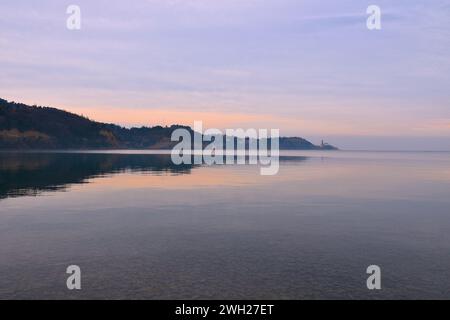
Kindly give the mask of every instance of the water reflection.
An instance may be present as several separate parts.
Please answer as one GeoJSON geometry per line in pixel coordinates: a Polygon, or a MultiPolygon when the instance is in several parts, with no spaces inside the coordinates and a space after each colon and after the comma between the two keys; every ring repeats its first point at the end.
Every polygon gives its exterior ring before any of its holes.
{"type": "MultiPolygon", "coordinates": [[[[75,152],[47,153],[38,152],[34,153],[28,152],[24,153],[0,153],[0,199],[24,196],[36,196],[46,191],[65,191],[69,185],[88,183],[90,179],[120,173],[132,172],[147,173],[154,175],[180,175],[191,174],[192,170],[201,165],[176,165],[171,161],[170,154],[145,154],[108,152],[104,153],[92,152],[87,153],[75,152]]],[[[202,172],[195,181],[206,184],[206,180],[216,181],[218,177],[210,176],[208,172],[202,172]]],[[[301,162],[308,158],[300,156],[280,157],[281,162],[301,162]]],[[[219,179],[226,181],[231,175],[225,175],[219,179]]],[[[177,179],[174,183],[181,182],[177,179]]],[[[128,178],[124,174],[123,179],[128,178]]],[[[191,179],[190,184],[195,183],[191,179]]]]}
{"type": "Polygon", "coordinates": [[[45,153],[0,154],[0,244],[0,299],[246,299],[253,299],[428,298],[442,299],[449,297],[450,257],[449,173],[450,154],[323,152],[281,159],[279,175],[261,177],[258,166],[237,165],[185,167],[173,166],[168,155],[103,153],[85,154],[81,153],[45,153]],[[66,289],[66,266],[79,264],[83,271],[83,291],[75,292],[66,289]],[[366,269],[371,263],[382,267],[382,291],[374,292],[366,289],[366,269]],[[19,198],[18,195],[40,195],[19,198]]]}
{"type": "Polygon", "coordinates": [[[0,199],[28,195],[37,195],[44,191],[64,190],[68,185],[84,183],[91,178],[129,171],[150,172],[157,174],[189,174],[194,166],[188,165],[175,165],[171,162],[170,155],[114,154],[55,153],[54,153],[0,153],[0,199]]]}

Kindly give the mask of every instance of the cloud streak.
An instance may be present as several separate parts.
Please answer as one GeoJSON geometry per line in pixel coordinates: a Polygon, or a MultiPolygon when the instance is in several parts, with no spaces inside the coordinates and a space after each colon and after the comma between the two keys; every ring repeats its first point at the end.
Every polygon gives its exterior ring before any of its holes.
{"type": "Polygon", "coordinates": [[[132,110],[174,110],[237,115],[255,115],[254,126],[260,124],[259,115],[274,119],[295,119],[287,122],[277,121],[291,134],[338,135],[351,134],[360,136],[388,128],[391,134],[407,136],[418,130],[425,135],[449,136],[448,130],[435,123],[443,123],[450,118],[450,63],[448,54],[450,47],[450,8],[446,1],[437,0],[431,1],[377,1],[382,9],[382,31],[370,32],[365,28],[366,5],[357,0],[296,1],[292,0],[248,1],[214,1],[198,0],[186,1],[138,0],[125,5],[120,1],[76,1],[82,10],[82,31],[70,32],[65,27],[65,4],[54,0],[42,0],[38,5],[23,1],[4,0],[0,4],[0,62],[2,69],[0,80],[0,96],[13,100],[71,108],[89,107],[98,117],[103,117],[104,108],[122,109],[123,122],[131,122],[132,110]]]}

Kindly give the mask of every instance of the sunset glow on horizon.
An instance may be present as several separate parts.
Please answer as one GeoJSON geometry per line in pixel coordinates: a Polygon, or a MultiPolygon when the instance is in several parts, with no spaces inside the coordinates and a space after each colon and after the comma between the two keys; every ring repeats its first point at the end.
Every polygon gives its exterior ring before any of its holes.
{"type": "Polygon", "coordinates": [[[0,3],[0,63],[2,70],[0,81],[0,98],[28,104],[54,107],[86,116],[93,120],[129,127],[181,124],[191,126],[195,120],[201,120],[210,128],[279,128],[283,136],[299,136],[311,139],[316,143],[323,139],[342,148],[357,149],[387,149],[450,150],[450,19],[450,7],[445,0],[377,1],[382,10],[382,30],[367,30],[367,3],[356,0],[315,2],[290,0],[270,1],[216,1],[198,0],[186,1],[140,0],[124,5],[118,1],[75,1],[81,9],[82,30],[72,31],[66,29],[66,3],[50,0],[35,3],[7,0],[0,3]]]}

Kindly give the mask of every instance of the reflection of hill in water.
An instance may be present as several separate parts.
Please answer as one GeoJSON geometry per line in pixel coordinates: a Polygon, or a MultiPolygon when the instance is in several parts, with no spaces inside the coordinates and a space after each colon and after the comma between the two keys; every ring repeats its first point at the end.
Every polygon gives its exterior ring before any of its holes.
{"type": "Polygon", "coordinates": [[[188,165],[174,165],[171,160],[170,155],[138,154],[140,155],[120,154],[58,153],[0,153],[0,199],[10,197],[29,195],[36,195],[43,191],[61,190],[72,184],[85,183],[87,179],[100,176],[127,171],[134,171],[176,174],[188,174],[194,166],[188,165]]]}
{"type": "MultiPolygon", "coordinates": [[[[126,171],[145,172],[151,172],[155,174],[190,174],[195,165],[174,165],[169,154],[127,154],[73,153],[0,153],[0,199],[38,194],[44,191],[50,191],[63,190],[71,184],[86,183],[87,179],[126,171]]],[[[305,160],[305,157],[280,157],[280,162],[299,162],[305,160]]]]}

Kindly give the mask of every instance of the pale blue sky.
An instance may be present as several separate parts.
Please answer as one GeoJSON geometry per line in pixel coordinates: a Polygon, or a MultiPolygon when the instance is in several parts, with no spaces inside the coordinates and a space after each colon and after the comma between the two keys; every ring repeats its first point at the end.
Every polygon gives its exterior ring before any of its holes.
{"type": "Polygon", "coordinates": [[[315,1],[311,0],[189,0],[79,1],[43,0],[39,1],[1,0],[0,5],[0,97],[33,104],[50,105],[85,114],[97,120],[118,122],[124,125],[151,125],[174,122],[190,124],[191,118],[204,119],[212,126],[281,128],[282,135],[300,135],[318,142],[323,137],[340,147],[354,149],[450,149],[450,0],[392,0],[388,1],[336,0],[315,1]],[[372,4],[380,6],[382,11],[382,31],[369,31],[366,27],[366,7],[372,4]],[[79,5],[82,13],[82,29],[77,31],[66,30],[66,7],[71,4],[79,5]]]}

